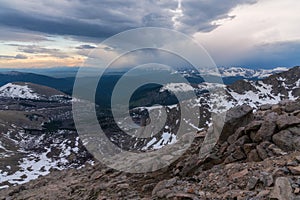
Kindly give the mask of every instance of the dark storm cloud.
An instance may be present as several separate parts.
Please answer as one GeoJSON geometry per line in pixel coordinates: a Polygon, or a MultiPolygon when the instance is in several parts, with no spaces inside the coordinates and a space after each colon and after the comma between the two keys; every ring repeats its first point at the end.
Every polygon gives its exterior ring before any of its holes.
{"type": "Polygon", "coordinates": [[[236,1],[229,0],[225,0],[221,1],[217,0],[185,0],[181,2],[184,15],[181,19],[181,22],[183,25],[182,29],[191,32],[205,31],[207,32],[213,30],[218,26],[210,23],[213,21],[226,18],[232,18],[235,16],[229,16],[228,13],[234,8],[238,5],[243,4],[252,4],[257,2],[257,0],[234,0],[236,1]]]}
{"type": "MultiPolygon", "coordinates": [[[[68,35],[76,37],[97,38],[106,38],[112,35],[128,29],[148,26],[152,26],[170,28],[174,28],[174,11],[178,5],[178,0],[145,0],[141,1],[131,0],[123,1],[125,0],[79,0],[69,1],[65,0],[57,1],[12,1],[3,1],[0,6],[0,26],[4,26],[14,28],[30,31],[35,31],[52,35],[68,35]],[[11,5],[18,5],[16,8],[11,5]]],[[[211,21],[225,17],[229,11],[237,5],[243,3],[253,3],[255,0],[241,0],[235,1],[227,0],[222,2],[215,0],[208,1],[200,0],[184,0],[182,4],[183,16],[177,20],[182,24],[181,31],[191,32],[212,30],[216,27],[210,24],[211,21]]]]}
{"type": "Polygon", "coordinates": [[[22,8],[22,2],[19,3],[22,10],[12,8],[5,4],[0,5],[0,24],[9,27],[19,28],[25,30],[36,31],[48,34],[59,35],[67,35],[88,37],[105,38],[128,29],[152,25],[172,27],[170,8],[175,9],[177,4],[174,0],[164,4],[159,1],[154,1],[150,0],[144,1],[137,1],[133,0],[125,1],[98,1],[90,0],[81,1],[61,1],[61,5],[44,1],[40,2],[36,7],[41,9],[27,12],[26,3],[22,8]],[[60,11],[60,12],[53,14],[50,12],[52,9],[60,11]],[[154,18],[156,19],[147,16],[161,16],[154,18]],[[67,6],[64,5],[68,2],[67,6]]]}
{"type": "Polygon", "coordinates": [[[70,18],[62,18],[54,16],[52,17],[39,16],[35,16],[19,11],[14,10],[10,9],[12,10],[7,10],[0,12],[0,24],[11,27],[20,28],[24,30],[36,31],[45,33],[49,34],[60,35],[70,35],[92,37],[108,37],[122,30],[125,30],[125,27],[120,27],[118,28],[112,27],[108,24],[96,24],[85,22],[78,20],[70,18]]]}

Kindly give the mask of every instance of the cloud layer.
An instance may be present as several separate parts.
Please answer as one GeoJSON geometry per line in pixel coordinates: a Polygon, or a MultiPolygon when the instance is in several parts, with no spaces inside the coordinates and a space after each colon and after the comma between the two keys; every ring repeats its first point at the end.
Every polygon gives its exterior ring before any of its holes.
{"type": "MultiPolygon", "coordinates": [[[[17,59],[15,64],[27,66],[41,65],[59,65],[64,66],[77,65],[103,40],[122,31],[134,28],[154,26],[174,29],[190,35],[205,46],[218,65],[240,65],[254,67],[268,67],[276,65],[286,65],[290,66],[298,62],[296,49],[300,41],[300,29],[297,25],[300,19],[298,12],[300,8],[300,1],[292,0],[234,0],[144,0],[140,1],[134,0],[41,0],[2,0],[0,6],[0,61],[0,65],[9,63],[13,67],[13,59],[17,59]]],[[[109,55],[112,47],[105,47],[102,52],[109,55]]]]}
{"type": "Polygon", "coordinates": [[[63,35],[68,35],[101,38],[105,38],[122,31],[134,28],[148,26],[171,28],[175,28],[175,20],[179,25],[180,31],[192,32],[213,30],[217,26],[210,23],[218,19],[227,18],[230,10],[240,4],[250,3],[254,3],[254,0],[240,0],[236,1],[226,0],[221,3],[216,0],[209,1],[203,0],[185,0],[179,8],[179,2],[174,0],[163,0],[159,1],[153,0],[145,0],[141,1],[131,0],[116,0],[112,1],[106,0],[77,0],[71,1],[65,0],[47,1],[40,1],[36,0],[30,1],[4,0],[0,6],[0,26],[3,26],[31,31],[36,31],[48,34],[63,35]],[[180,9],[183,15],[176,18],[176,9],[180,9]]]}

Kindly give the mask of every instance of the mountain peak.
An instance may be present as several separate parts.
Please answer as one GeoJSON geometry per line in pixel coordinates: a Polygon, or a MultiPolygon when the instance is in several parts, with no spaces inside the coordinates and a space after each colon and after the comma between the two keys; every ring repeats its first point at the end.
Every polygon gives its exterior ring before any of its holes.
{"type": "Polygon", "coordinates": [[[53,88],[36,84],[25,82],[12,82],[14,83],[9,83],[1,87],[0,88],[0,96],[3,97],[12,98],[33,99],[37,99],[35,100],[42,99],[47,99],[53,96],[66,96],[65,94],[53,88]]]}

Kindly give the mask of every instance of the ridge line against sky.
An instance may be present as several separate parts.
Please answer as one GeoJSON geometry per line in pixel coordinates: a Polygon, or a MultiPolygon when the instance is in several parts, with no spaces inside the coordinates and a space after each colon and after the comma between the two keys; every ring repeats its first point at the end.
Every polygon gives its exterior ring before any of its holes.
{"type": "MultiPolygon", "coordinates": [[[[242,66],[254,68],[268,68],[280,66],[295,66],[300,64],[300,28],[298,24],[300,20],[300,1],[294,0],[225,0],[221,2],[216,0],[145,0],[141,1],[131,0],[116,0],[112,1],[106,0],[47,0],[43,1],[33,0],[2,0],[0,4],[0,68],[48,67],[65,66],[79,66],[93,49],[103,40],[122,31],[142,27],[163,27],[178,30],[193,37],[206,48],[218,66],[242,66]]],[[[103,54],[109,55],[110,48],[103,48],[103,54]]],[[[137,54],[142,57],[148,57],[146,55],[137,54]]]]}

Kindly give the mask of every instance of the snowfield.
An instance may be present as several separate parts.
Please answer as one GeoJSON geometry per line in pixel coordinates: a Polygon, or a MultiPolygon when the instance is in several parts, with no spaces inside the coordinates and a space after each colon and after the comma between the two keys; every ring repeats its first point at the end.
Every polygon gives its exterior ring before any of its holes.
{"type": "Polygon", "coordinates": [[[38,99],[41,97],[36,93],[32,90],[32,89],[27,86],[29,85],[23,85],[25,86],[15,84],[13,83],[9,83],[1,87],[0,88],[0,96],[3,97],[17,98],[30,99],[38,99]]]}

